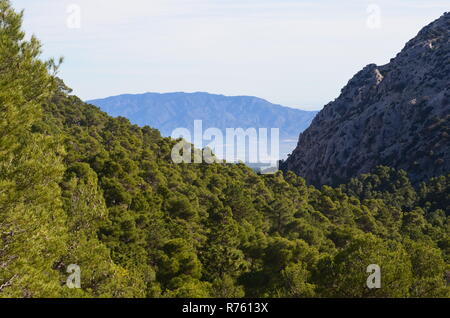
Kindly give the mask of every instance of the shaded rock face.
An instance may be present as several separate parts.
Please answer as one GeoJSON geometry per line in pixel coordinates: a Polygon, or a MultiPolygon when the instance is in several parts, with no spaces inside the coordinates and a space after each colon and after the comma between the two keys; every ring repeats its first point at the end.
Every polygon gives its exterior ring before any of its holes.
{"type": "Polygon", "coordinates": [[[371,63],[354,76],[342,90],[340,96],[334,101],[326,105],[313,121],[310,127],[301,134],[297,147],[286,161],[281,163],[282,170],[291,170],[303,177],[310,183],[316,185],[336,185],[360,174],[368,172],[377,165],[384,165],[406,170],[414,183],[450,172],[450,13],[445,13],[442,17],[422,29],[416,37],[408,42],[402,51],[386,65],[380,66],[371,63]]]}

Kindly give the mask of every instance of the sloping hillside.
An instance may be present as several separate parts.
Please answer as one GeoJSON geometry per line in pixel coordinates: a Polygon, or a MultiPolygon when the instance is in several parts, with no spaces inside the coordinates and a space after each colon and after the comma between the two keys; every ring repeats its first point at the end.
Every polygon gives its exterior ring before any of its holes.
{"type": "Polygon", "coordinates": [[[307,186],[305,181],[291,172],[259,176],[243,164],[174,164],[170,153],[177,141],[162,136],[155,128],[134,126],[125,118],[114,118],[73,96],[63,82],[54,76],[58,64],[40,59],[40,43],[35,39],[27,40],[21,29],[21,15],[14,12],[8,0],[0,0],[0,246],[0,298],[125,297],[231,297],[448,297],[450,290],[445,281],[450,255],[447,212],[450,175],[436,178],[418,190],[413,188],[404,172],[381,166],[374,174],[362,176],[339,188],[307,186]],[[382,288],[367,289],[367,267],[377,263],[382,269],[382,288]]]}

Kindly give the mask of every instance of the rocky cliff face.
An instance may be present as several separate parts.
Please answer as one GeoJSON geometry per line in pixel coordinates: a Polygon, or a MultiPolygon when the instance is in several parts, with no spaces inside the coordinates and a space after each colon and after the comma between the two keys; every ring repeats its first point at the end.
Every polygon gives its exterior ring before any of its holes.
{"type": "Polygon", "coordinates": [[[297,147],[288,159],[280,165],[283,170],[291,170],[304,177],[310,183],[317,185],[327,184],[336,185],[362,173],[368,172],[377,165],[384,165],[406,170],[415,183],[450,171],[450,13],[446,13],[438,19],[422,29],[416,37],[408,42],[402,51],[386,65],[380,66],[371,63],[354,76],[342,90],[341,95],[334,101],[328,104],[316,117],[309,128],[301,134],[297,147]]]}

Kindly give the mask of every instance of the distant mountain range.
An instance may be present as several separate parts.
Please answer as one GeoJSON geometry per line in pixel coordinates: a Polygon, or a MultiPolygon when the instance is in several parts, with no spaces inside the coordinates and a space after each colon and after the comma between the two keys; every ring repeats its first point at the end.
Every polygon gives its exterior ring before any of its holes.
{"type": "Polygon", "coordinates": [[[173,130],[177,128],[186,128],[193,132],[193,120],[203,120],[203,130],[211,127],[220,128],[225,135],[225,128],[279,128],[281,140],[280,146],[281,158],[286,157],[295,147],[299,134],[307,128],[317,113],[316,111],[306,111],[273,104],[263,99],[250,96],[228,96],[212,94],[202,92],[192,93],[175,92],[177,93],[149,93],[132,95],[128,94],[86,101],[98,107],[110,115],[115,117],[120,116],[128,118],[131,122],[140,126],[148,126],[159,129],[163,136],[170,136],[173,130]]]}
{"type": "Polygon", "coordinates": [[[285,170],[292,170],[314,185],[345,183],[351,178],[370,171],[379,164],[407,171],[414,183],[424,181],[432,177],[450,173],[450,13],[445,13],[442,17],[422,29],[415,38],[409,41],[401,52],[387,64],[382,66],[370,64],[354,76],[342,90],[341,95],[334,101],[328,104],[316,117],[311,125],[301,136],[297,147],[291,156],[280,166],[285,170]]]}

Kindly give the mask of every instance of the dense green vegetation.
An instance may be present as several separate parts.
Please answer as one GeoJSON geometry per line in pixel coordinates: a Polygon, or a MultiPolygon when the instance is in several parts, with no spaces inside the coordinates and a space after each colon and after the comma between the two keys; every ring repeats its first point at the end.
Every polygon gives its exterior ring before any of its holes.
{"type": "Polygon", "coordinates": [[[325,187],[318,189],[307,185],[303,179],[292,173],[268,175],[258,175],[244,165],[216,164],[173,164],[170,158],[171,148],[177,141],[161,137],[156,129],[131,125],[126,118],[111,118],[94,106],[83,103],[52,73],[58,69],[55,61],[39,61],[40,47],[37,39],[26,40],[20,30],[21,16],[10,8],[8,1],[0,1],[0,297],[387,297],[449,297],[449,288],[446,284],[450,256],[449,217],[450,175],[434,179],[416,189],[411,185],[405,172],[383,167],[337,188],[325,187]],[[368,264],[379,264],[382,272],[382,288],[369,290],[366,286],[368,264]],[[81,269],[81,289],[70,289],[65,285],[68,264],[78,264],[81,269]]]}

